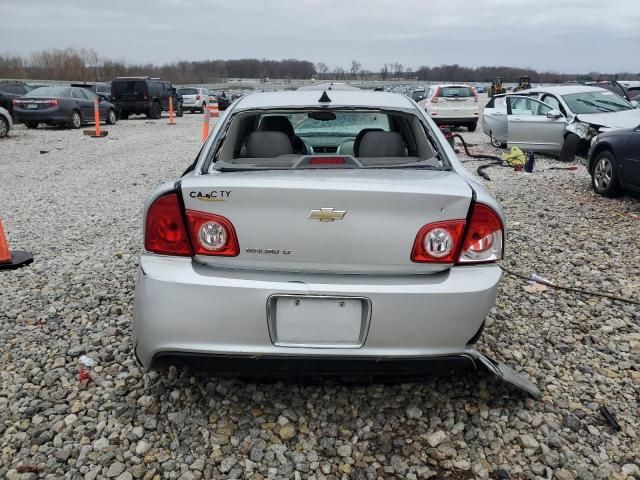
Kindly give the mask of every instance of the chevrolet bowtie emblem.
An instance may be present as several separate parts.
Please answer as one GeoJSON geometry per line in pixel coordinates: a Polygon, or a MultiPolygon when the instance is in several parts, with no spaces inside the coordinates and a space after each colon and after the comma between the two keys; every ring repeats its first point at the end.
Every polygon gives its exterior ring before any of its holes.
{"type": "Polygon", "coordinates": [[[320,209],[315,209],[310,212],[308,218],[318,220],[322,222],[331,222],[337,220],[342,220],[347,212],[343,211],[334,210],[334,208],[322,208],[320,209]]]}

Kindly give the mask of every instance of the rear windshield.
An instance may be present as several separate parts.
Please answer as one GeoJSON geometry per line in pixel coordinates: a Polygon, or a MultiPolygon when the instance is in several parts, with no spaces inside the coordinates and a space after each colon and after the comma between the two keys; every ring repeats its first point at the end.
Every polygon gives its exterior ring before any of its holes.
{"type": "Polygon", "coordinates": [[[143,94],[147,92],[146,83],[140,80],[127,80],[125,81],[114,81],[111,87],[112,93],[115,95],[123,93],[139,94],[143,94]]]}
{"type": "Polygon", "coordinates": [[[450,167],[444,159],[436,154],[437,148],[426,126],[417,115],[411,113],[372,109],[339,109],[240,112],[231,117],[227,125],[222,127],[222,139],[212,152],[204,166],[204,172],[214,163],[214,168],[222,171],[239,170],[319,168],[420,168],[442,169],[450,167]]]}
{"type": "Polygon", "coordinates": [[[449,87],[440,87],[440,96],[447,98],[461,98],[472,97],[473,95],[472,91],[470,87],[462,86],[453,86],[449,87]]]}
{"type": "Polygon", "coordinates": [[[70,89],[65,87],[39,87],[26,94],[25,97],[66,97],[70,96],[70,89]]]}
{"type": "Polygon", "coordinates": [[[608,113],[634,109],[632,105],[622,98],[610,91],[591,91],[565,95],[562,96],[565,101],[568,105],[570,110],[575,114],[608,113]]]}
{"type": "Polygon", "coordinates": [[[183,95],[196,95],[198,94],[198,90],[195,88],[180,88],[182,89],[178,89],[178,94],[183,95]]]}

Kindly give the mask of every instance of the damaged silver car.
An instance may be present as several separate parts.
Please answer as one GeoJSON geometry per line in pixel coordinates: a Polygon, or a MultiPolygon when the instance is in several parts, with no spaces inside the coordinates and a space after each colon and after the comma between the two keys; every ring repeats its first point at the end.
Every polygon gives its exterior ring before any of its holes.
{"type": "Polygon", "coordinates": [[[573,161],[576,155],[584,157],[588,152],[592,138],[599,133],[615,129],[634,127],[640,124],[640,110],[631,103],[612,92],[602,88],[580,85],[564,85],[562,86],[540,87],[519,92],[515,95],[503,95],[494,97],[485,107],[483,115],[483,130],[490,138],[494,146],[515,146],[524,150],[559,155],[561,161],[573,161]]]}
{"type": "Polygon", "coordinates": [[[223,114],[193,165],[182,177],[159,185],[146,202],[144,225],[145,250],[140,259],[135,295],[134,340],[137,359],[147,368],[186,363],[196,367],[211,366],[216,374],[286,376],[325,374],[345,377],[380,373],[394,377],[462,367],[481,368],[537,397],[539,390],[523,376],[482,354],[475,347],[495,299],[501,275],[505,218],[499,204],[464,169],[440,131],[416,103],[401,95],[377,91],[304,91],[250,94],[237,101],[223,114]]]}

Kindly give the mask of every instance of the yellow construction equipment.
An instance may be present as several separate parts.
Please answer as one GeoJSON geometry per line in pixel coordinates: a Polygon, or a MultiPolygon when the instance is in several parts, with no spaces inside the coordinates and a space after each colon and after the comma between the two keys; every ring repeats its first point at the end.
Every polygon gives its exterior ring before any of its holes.
{"type": "Polygon", "coordinates": [[[490,97],[494,97],[495,95],[502,94],[506,93],[506,90],[503,85],[503,79],[500,77],[496,77],[492,82],[491,86],[489,90],[489,95],[490,97]]]}

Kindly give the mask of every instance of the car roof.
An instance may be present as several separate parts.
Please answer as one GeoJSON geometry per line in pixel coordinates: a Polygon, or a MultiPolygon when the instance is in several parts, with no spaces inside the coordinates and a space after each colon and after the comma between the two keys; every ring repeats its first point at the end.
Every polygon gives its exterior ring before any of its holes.
{"type": "Polygon", "coordinates": [[[390,109],[416,109],[415,104],[407,97],[396,93],[367,91],[345,91],[337,90],[325,91],[332,102],[319,103],[322,91],[313,90],[299,91],[264,92],[247,94],[237,101],[234,109],[245,110],[267,108],[291,107],[295,108],[308,107],[356,107],[390,109]]]}
{"type": "Polygon", "coordinates": [[[536,87],[531,89],[523,90],[517,93],[523,94],[532,93],[554,93],[560,95],[573,94],[577,93],[592,92],[605,91],[605,89],[599,87],[577,84],[579,85],[564,85],[556,86],[540,87],[536,87]]]}

